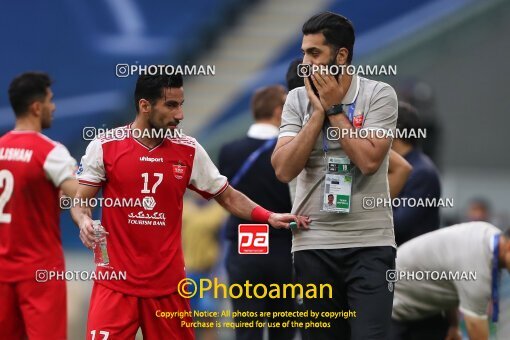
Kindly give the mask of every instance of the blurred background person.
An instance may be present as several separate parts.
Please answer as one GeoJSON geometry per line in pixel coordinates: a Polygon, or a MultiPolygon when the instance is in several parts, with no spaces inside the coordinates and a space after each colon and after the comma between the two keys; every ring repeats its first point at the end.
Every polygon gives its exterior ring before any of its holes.
{"type": "Polygon", "coordinates": [[[452,340],[461,339],[458,315],[458,309],[462,313],[470,340],[489,340],[488,310],[491,310],[492,322],[499,322],[499,305],[500,279],[502,272],[510,270],[510,228],[504,233],[494,225],[484,222],[468,222],[437,230],[412,239],[398,248],[395,277],[387,274],[388,285],[395,283],[395,292],[392,319],[392,340],[452,340]]]}
{"type": "Polygon", "coordinates": [[[480,221],[491,222],[491,209],[489,201],[487,199],[480,197],[475,197],[470,200],[467,207],[465,221],[480,221]]]}
{"type": "MultiPolygon", "coordinates": [[[[416,134],[421,127],[419,116],[415,108],[409,104],[404,102],[399,102],[397,125],[397,130],[403,131],[407,131],[407,138],[395,138],[391,148],[412,165],[412,171],[402,190],[397,197],[401,199],[407,199],[411,198],[420,199],[439,199],[441,194],[441,188],[438,170],[430,158],[422,152],[418,144],[418,139],[413,137],[410,131],[414,130],[416,134]]],[[[438,206],[421,207],[417,206],[405,206],[401,205],[393,208],[393,214],[396,244],[400,245],[409,240],[415,237],[425,233],[439,228],[440,224],[439,210],[438,206]]]]}
{"type": "Polygon", "coordinates": [[[0,213],[0,339],[67,339],[67,302],[66,281],[50,277],[52,273],[61,273],[65,270],[64,255],[61,242],[59,197],[61,191],[73,198],[79,184],[75,178],[76,162],[65,146],[40,133],[51,126],[55,109],[51,86],[52,82],[48,74],[40,72],[26,72],[13,79],[9,87],[9,98],[15,117],[15,125],[13,129],[0,138],[0,213]]]}
{"type": "Polygon", "coordinates": [[[441,140],[441,130],[437,119],[439,114],[436,105],[436,97],[434,93],[434,88],[427,82],[412,75],[400,80],[396,85],[396,89],[399,100],[409,104],[419,112],[420,124],[422,128],[426,129],[428,137],[420,142],[420,147],[424,153],[432,159],[436,165],[440,167],[438,153],[441,140]]]}
{"type": "MultiPolygon", "coordinates": [[[[299,76],[297,72],[298,65],[302,63],[302,58],[297,58],[292,61],[289,65],[286,75],[286,83],[288,92],[296,88],[304,86],[304,78],[299,76]]],[[[289,188],[290,192],[291,202],[294,203],[295,191],[296,191],[297,179],[295,178],[288,183],[289,188]]]]}
{"type": "MultiPolygon", "coordinates": [[[[202,200],[195,199],[188,197],[184,199],[183,210],[183,227],[182,231],[183,251],[187,277],[198,283],[202,279],[213,279],[219,275],[216,269],[219,264],[222,246],[219,241],[219,231],[227,214],[225,210],[215,201],[210,201],[202,203],[202,200]]],[[[221,299],[215,299],[210,290],[205,292],[202,298],[197,293],[190,299],[190,303],[192,311],[219,311],[221,308],[221,299]]],[[[195,335],[197,339],[206,340],[213,340],[218,339],[218,328],[195,328],[195,335]]],[[[193,318],[205,322],[211,322],[216,320],[209,318],[193,318]]]]}
{"type": "Polygon", "coordinates": [[[304,78],[299,76],[297,73],[298,65],[302,63],[302,58],[297,58],[292,61],[289,65],[286,75],[286,81],[287,89],[289,92],[295,88],[305,86],[304,83],[304,78]]]}
{"type": "MultiPolygon", "coordinates": [[[[250,127],[245,138],[231,142],[222,147],[219,158],[219,171],[226,176],[233,187],[242,190],[260,204],[275,212],[290,211],[291,205],[288,185],[280,182],[276,177],[270,160],[279,131],[282,111],[286,96],[285,87],[278,85],[274,85],[257,89],[252,97],[251,106],[254,122],[250,127]]],[[[238,254],[238,225],[251,222],[230,215],[226,224],[226,236],[230,243],[226,261],[226,267],[229,278],[230,284],[238,283],[243,284],[247,281],[254,285],[260,283],[267,285],[291,283],[293,280],[292,273],[291,240],[292,236],[290,230],[277,230],[270,227],[269,234],[269,253],[264,255],[238,254]]],[[[232,299],[233,310],[248,311],[291,311],[295,309],[294,301],[290,298],[284,299],[250,299],[243,296],[237,299],[232,299]]],[[[263,339],[264,328],[236,328],[236,340],[252,340],[263,339]]],[[[295,328],[268,328],[269,340],[294,338],[295,328]]],[[[252,319],[243,318],[244,322],[252,319]]]]}

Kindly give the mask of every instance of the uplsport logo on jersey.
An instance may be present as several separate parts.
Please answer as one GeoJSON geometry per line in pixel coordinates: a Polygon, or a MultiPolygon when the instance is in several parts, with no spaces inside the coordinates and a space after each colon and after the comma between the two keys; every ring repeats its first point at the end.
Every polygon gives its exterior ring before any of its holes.
{"type": "Polygon", "coordinates": [[[239,254],[269,254],[269,226],[266,224],[240,224],[238,227],[238,250],[239,254]]]}

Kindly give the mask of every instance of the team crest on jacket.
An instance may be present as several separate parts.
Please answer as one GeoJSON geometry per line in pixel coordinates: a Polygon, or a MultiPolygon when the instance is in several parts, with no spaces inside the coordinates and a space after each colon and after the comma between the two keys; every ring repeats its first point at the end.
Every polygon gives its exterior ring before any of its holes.
{"type": "Polygon", "coordinates": [[[186,173],[187,166],[179,163],[178,164],[174,164],[172,165],[174,177],[179,180],[183,178],[186,173]]]}

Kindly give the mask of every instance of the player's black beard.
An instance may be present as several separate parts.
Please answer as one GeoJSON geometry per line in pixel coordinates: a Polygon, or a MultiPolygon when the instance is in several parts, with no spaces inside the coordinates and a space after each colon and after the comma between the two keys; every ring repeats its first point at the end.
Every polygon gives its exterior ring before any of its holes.
{"type": "Polygon", "coordinates": [[[149,120],[149,125],[151,130],[166,130],[177,126],[178,122],[171,122],[171,125],[173,126],[169,127],[170,126],[166,125],[161,126],[154,123],[153,121],[149,120]]]}
{"type": "Polygon", "coordinates": [[[171,125],[165,124],[167,125],[160,125],[155,122],[154,121],[150,116],[148,122],[151,130],[165,130],[177,127],[179,123],[179,121],[171,121],[169,124],[171,125]]]}
{"type": "Polygon", "coordinates": [[[150,130],[158,130],[163,129],[163,128],[156,125],[150,120],[149,119],[149,124],[150,130]]]}

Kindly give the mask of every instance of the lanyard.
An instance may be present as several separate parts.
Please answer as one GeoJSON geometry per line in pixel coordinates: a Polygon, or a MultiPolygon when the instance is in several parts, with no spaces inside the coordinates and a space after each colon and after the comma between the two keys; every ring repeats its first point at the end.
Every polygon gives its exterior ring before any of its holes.
{"type": "Polygon", "coordinates": [[[261,154],[271,148],[276,144],[277,138],[273,138],[268,140],[261,146],[251,153],[241,167],[234,176],[230,182],[231,186],[236,186],[242,178],[251,167],[261,154]]]}
{"type": "Polygon", "coordinates": [[[499,268],[498,264],[499,254],[499,244],[500,234],[496,234],[493,238],[493,249],[492,272],[492,294],[491,292],[493,310],[492,308],[492,320],[494,323],[498,321],[499,311],[499,268]]]}
{"type": "MultiPolygon", "coordinates": [[[[323,150],[325,154],[328,152],[329,148],[327,136],[327,130],[329,127],[329,123],[330,122],[326,121],[325,122],[322,129],[322,142],[323,150]]],[[[347,117],[352,125],[356,103],[356,102],[354,102],[350,104],[349,105],[347,113],[347,117]]]]}

